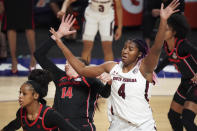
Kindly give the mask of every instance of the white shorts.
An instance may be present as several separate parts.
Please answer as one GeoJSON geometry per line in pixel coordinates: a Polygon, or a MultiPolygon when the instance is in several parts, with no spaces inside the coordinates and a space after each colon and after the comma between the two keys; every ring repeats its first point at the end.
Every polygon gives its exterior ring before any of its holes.
{"type": "Polygon", "coordinates": [[[114,21],[114,10],[112,8],[107,12],[109,13],[104,13],[96,11],[92,9],[88,6],[86,9],[85,14],[85,19],[83,35],[83,40],[95,41],[94,40],[95,36],[99,30],[99,32],[101,37],[101,41],[112,41],[113,39],[114,21]]]}
{"type": "Polygon", "coordinates": [[[144,123],[139,126],[137,126],[117,116],[114,116],[113,114],[112,120],[110,124],[110,126],[108,130],[109,131],[156,131],[155,121],[152,119],[144,123]]]}

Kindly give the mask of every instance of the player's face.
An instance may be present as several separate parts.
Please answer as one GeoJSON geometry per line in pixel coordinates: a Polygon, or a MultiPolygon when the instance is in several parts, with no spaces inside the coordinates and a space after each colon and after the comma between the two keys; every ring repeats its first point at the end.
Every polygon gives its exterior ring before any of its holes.
{"type": "Polygon", "coordinates": [[[139,50],[134,42],[130,41],[127,41],[124,46],[122,50],[121,56],[122,58],[122,62],[126,65],[132,64],[132,63],[136,62],[140,54],[139,50]]]}
{"type": "Polygon", "coordinates": [[[76,74],[78,74],[76,72],[72,67],[68,61],[67,60],[65,67],[66,74],[71,77],[75,75],[76,74]]]}
{"type": "Polygon", "coordinates": [[[18,99],[20,106],[25,107],[29,105],[34,101],[35,101],[34,95],[34,91],[31,86],[32,85],[27,84],[23,84],[20,89],[19,94],[19,101],[18,99]]]}
{"type": "Polygon", "coordinates": [[[171,27],[167,25],[166,27],[165,38],[163,38],[167,41],[175,37],[175,34],[171,27]]]}

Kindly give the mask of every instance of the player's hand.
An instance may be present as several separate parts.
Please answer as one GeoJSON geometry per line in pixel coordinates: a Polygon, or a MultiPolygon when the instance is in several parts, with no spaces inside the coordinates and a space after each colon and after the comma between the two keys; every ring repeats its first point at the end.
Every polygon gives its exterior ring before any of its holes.
{"type": "Polygon", "coordinates": [[[111,81],[111,75],[108,73],[105,72],[103,73],[99,76],[96,77],[101,80],[104,84],[110,81],[111,81]]]}
{"type": "Polygon", "coordinates": [[[116,39],[114,40],[117,40],[121,37],[122,33],[122,28],[117,28],[115,34],[114,38],[116,39]]]}
{"type": "Polygon", "coordinates": [[[160,12],[160,18],[164,20],[166,20],[174,13],[178,12],[179,10],[180,9],[176,9],[180,3],[179,4],[179,0],[173,0],[164,10],[164,5],[162,2],[160,12]]]}
{"type": "Polygon", "coordinates": [[[54,30],[55,29],[51,27],[49,31],[51,32],[52,36],[50,37],[54,40],[59,41],[61,42],[61,38],[60,40],[61,36],[61,35],[54,30]]]}
{"type": "Polygon", "coordinates": [[[197,84],[197,72],[191,80],[193,83],[197,84]]]}
{"type": "Polygon", "coordinates": [[[152,9],[152,16],[155,17],[159,16],[160,14],[160,9],[152,9]]]}
{"type": "Polygon", "coordinates": [[[71,14],[67,15],[66,19],[65,20],[65,15],[63,15],[61,22],[61,23],[57,32],[58,36],[61,38],[63,36],[65,36],[73,34],[77,31],[75,30],[70,30],[76,20],[77,19],[73,18],[73,15],[69,15],[71,14]]]}
{"type": "Polygon", "coordinates": [[[58,11],[57,16],[57,18],[62,19],[65,14],[66,13],[62,11],[58,11]]]}

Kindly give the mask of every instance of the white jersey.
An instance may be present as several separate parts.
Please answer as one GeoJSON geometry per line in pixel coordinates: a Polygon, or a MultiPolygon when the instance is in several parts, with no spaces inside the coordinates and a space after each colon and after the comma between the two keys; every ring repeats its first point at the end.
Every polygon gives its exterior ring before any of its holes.
{"type": "Polygon", "coordinates": [[[120,63],[114,66],[110,72],[112,79],[112,86],[111,95],[109,99],[109,103],[111,106],[112,114],[121,118],[138,126],[145,122],[146,122],[153,119],[152,112],[148,100],[149,102],[149,92],[151,83],[148,82],[143,76],[139,70],[140,64],[140,62],[131,70],[127,73],[123,73],[122,70],[123,64],[121,61],[120,63]]]}
{"type": "Polygon", "coordinates": [[[112,9],[113,0],[92,0],[88,1],[90,2],[90,8],[91,8],[96,11],[103,13],[108,13],[110,9],[112,9]]]}

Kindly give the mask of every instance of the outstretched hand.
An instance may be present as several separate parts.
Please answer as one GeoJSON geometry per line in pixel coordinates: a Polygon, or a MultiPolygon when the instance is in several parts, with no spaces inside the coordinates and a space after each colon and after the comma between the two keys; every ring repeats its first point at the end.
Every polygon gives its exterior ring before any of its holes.
{"type": "Polygon", "coordinates": [[[61,39],[60,38],[62,37],[59,37],[58,33],[54,30],[55,29],[51,27],[49,31],[52,33],[52,38],[57,41],[61,41],[61,39]]]}
{"type": "Polygon", "coordinates": [[[76,30],[70,30],[74,23],[76,19],[74,18],[73,20],[73,15],[69,15],[71,14],[67,15],[66,20],[65,18],[65,14],[62,18],[61,23],[57,32],[55,33],[57,33],[57,37],[60,38],[64,36],[70,35],[71,34],[76,33],[76,30]]]}
{"type": "Polygon", "coordinates": [[[172,14],[178,12],[179,10],[180,9],[176,9],[180,3],[179,4],[179,0],[173,0],[164,10],[164,4],[162,3],[160,11],[160,15],[161,19],[167,20],[172,14]]]}

